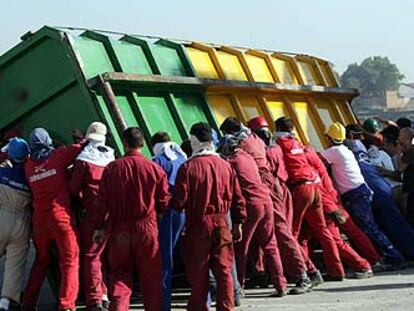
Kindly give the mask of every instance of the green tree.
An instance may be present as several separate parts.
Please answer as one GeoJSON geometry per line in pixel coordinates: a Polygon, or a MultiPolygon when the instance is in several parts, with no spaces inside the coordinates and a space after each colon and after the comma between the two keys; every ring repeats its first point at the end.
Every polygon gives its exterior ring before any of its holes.
{"type": "Polygon", "coordinates": [[[361,64],[354,63],[349,65],[345,72],[341,75],[341,82],[343,87],[352,88],[357,88],[361,94],[365,94],[371,92],[393,90],[397,90],[400,82],[404,77],[395,64],[391,63],[388,57],[375,56],[373,57],[369,57],[363,60],[361,64]]]}

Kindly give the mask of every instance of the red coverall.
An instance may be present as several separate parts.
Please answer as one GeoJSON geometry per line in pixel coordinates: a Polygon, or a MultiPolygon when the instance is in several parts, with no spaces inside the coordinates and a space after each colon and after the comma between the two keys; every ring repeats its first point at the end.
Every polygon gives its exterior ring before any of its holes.
{"type": "Polygon", "coordinates": [[[302,250],[292,232],[291,226],[286,216],[286,208],[283,204],[283,192],[278,179],[272,174],[267,157],[265,144],[256,134],[252,134],[240,143],[240,147],[254,158],[258,167],[263,183],[268,186],[271,192],[271,197],[273,205],[273,209],[275,226],[275,233],[285,271],[290,277],[298,278],[302,273],[307,271],[306,263],[303,257],[302,250]]]}
{"type": "MultiPolygon", "coordinates": [[[[319,185],[314,182],[318,180],[318,174],[308,163],[302,144],[297,141],[294,137],[288,136],[278,138],[278,143],[282,150],[286,166],[289,176],[289,180],[292,190],[292,195],[294,199],[294,214],[292,228],[295,237],[298,238],[302,228],[302,223],[304,219],[314,235],[321,244],[323,250],[323,254],[328,274],[333,277],[344,277],[345,273],[340,259],[339,252],[334,239],[332,235],[327,227],[323,212],[319,185]]],[[[315,271],[313,264],[308,265],[308,270],[311,272],[315,271]]],[[[308,257],[305,249],[304,256],[309,264],[310,263],[309,256],[308,257]]]]}
{"type": "Polygon", "coordinates": [[[305,149],[308,162],[318,173],[321,179],[320,189],[322,196],[322,200],[323,208],[326,218],[327,225],[331,232],[336,242],[341,257],[345,263],[355,271],[359,271],[363,269],[370,269],[370,266],[366,259],[360,256],[346,243],[341,238],[338,225],[341,229],[343,225],[346,229],[347,236],[349,231],[351,237],[358,237],[354,241],[350,239],[352,244],[358,245],[357,249],[363,250],[362,254],[368,254],[368,256],[374,263],[380,260],[380,256],[371,242],[358,226],[356,225],[342,206],[339,195],[333,185],[332,181],[324,164],[313,148],[308,147],[305,149]],[[329,214],[339,209],[341,209],[342,214],[346,217],[346,222],[342,225],[335,222],[329,214]]]}
{"type": "Polygon", "coordinates": [[[243,150],[239,149],[235,155],[229,157],[228,160],[232,166],[236,173],[245,199],[247,204],[247,220],[243,225],[243,240],[235,245],[235,250],[238,279],[243,289],[244,288],[247,257],[250,243],[255,233],[256,233],[257,240],[264,253],[266,263],[275,289],[282,290],[287,288],[287,282],[284,276],[282,264],[277,243],[274,232],[273,207],[270,197],[269,189],[262,183],[258,168],[253,158],[243,150]]]}
{"type": "Polygon", "coordinates": [[[208,311],[207,298],[209,287],[209,269],[211,268],[217,282],[217,310],[234,310],[234,299],[233,282],[231,271],[233,260],[233,248],[232,237],[227,219],[227,215],[230,208],[233,223],[233,227],[246,221],[246,213],[245,202],[235,173],[228,162],[215,155],[206,155],[192,158],[182,165],[178,172],[174,194],[174,207],[179,211],[185,210],[186,216],[186,231],[183,241],[187,274],[192,290],[188,305],[187,310],[208,311]]]}
{"type": "Polygon", "coordinates": [[[99,194],[99,202],[97,228],[106,227],[109,238],[108,243],[109,280],[111,301],[110,310],[124,311],[129,310],[130,300],[133,284],[133,273],[135,268],[138,273],[145,310],[161,311],[162,301],[161,270],[161,261],[158,237],[157,215],[166,211],[170,198],[167,176],[160,166],[153,162],[148,160],[138,151],[132,151],[120,159],[109,164],[103,174],[100,185],[99,194]]]}
{"type": "Polygon", "coordinates": [[[33,219],[33,236],[36,249],[36,257],[23,298],[23,304],[29,309],[36,305],[41,287],[46,276],[51,257],[52,246],[55,242],[58,249],[61,280],[59,296],[60,309],[70,309],[75,308],[75,303],[78,293],[79,250],[76,230],[74,224],[74,215],[70,205],[69,193],[67,189],[67,168],[75,159],[81,149],[81,145],[73,145],[69,147],[57,149],[44,161],[28,160],[25,167],[26,174],[33,194],[33,204],[34,210],[33,219]]]}
{"type": "Polygon", "coordinates": [[[79,224],[81,256],[81,267],[83,287],[87,307],[102,303],[102,298],[103,294],[107,294],[107,289],[104,282],[102,272],[102,255],[106,243],[95,243],[93,240],[98,203],[98,198],[99,184],[105,167],[96,165],[88,162],[77,160],[74,166],[71,179],[68,186],[70,193],[81,201],[81,206],[83,210],[83,214],[79,224]]]}
{"type": "MultiPolygon", "coordinates": [[[[324,164],[312,147],[306,147],[305,152],[309,164],[317,171],[321,181],[319,187],[322,197],[322,205],[326,220],[326,224],[334,239],[339,250],[339,254],[346,265],[348,265],[353,271],[358,271],[371,269],[371,266],[368,261],[357,254],[341,237],[338,226],[329,214],[338,210],[341,206],[338,199],[338,194],[334,187],[324,164]]],[[[305,239],[303,242],[306,250],[307,239],[305,239]]]]}

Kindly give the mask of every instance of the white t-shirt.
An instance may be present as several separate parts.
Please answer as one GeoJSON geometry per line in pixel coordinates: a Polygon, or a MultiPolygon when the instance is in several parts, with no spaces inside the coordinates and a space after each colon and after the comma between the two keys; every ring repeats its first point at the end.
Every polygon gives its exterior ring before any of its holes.
{"type": "Polygon", "coordinates": [[[332,170],[332,174],[333,180],[337,190],[342,194],[357,188],[366,182],[365,181],[357,161],[353,153],[349,148],[344,145],[337,145],[339,146],[334,146],[326,150],[322,151],[322,155],[324,156],[331,166],[332,170]]]}

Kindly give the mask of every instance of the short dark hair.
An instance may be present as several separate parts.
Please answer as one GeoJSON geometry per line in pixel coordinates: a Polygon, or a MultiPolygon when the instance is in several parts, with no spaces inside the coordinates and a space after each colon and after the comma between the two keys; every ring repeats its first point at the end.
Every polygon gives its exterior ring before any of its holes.
{"type": "Polygon", "coordinates": [[[206,142],[211,141],[213,140],[212,133],[212,129],[209,124],[202,122],[200,122],[195,124],[191,127],[190,134],[196,136],[199,141],[202,142],[206,142]]]}
{"type": "Polygon", "coordinates": [[[222,124],[221,123],[220,130],[225,134],[233,134],[240,131],[242,127],[242,123],[238,118],[234,117],[227,117],[222,124]]]}
{"type": "Polygon", "coordinates": [[[128,147],[133,148],[142,148],[144,145],[144,138],[143,133],[141,129],[137,127],[130,127],[123,131],[122,136],[123,141],[128,147]]]}
{"type": "Polygon", "coordinates": [[[396,122],[399,128],[412,127],[412,123],[410,119],[406,118],[399,118],[396,122]]]}
{"type": "Polygon", "coordinates": [[[279,118],[275,121],[275,126],[277,131],[286,132],[292,132],[294,128],[294,124],[291,118],[284,116],[279,118]]]}
{"type": "Polygon", "coordinates": [[[154,146],[158,143],[163,143],[172,141],[168,133],[161,131],[160,131],[156,133],[151,137],[151,145],[154,146]]]}

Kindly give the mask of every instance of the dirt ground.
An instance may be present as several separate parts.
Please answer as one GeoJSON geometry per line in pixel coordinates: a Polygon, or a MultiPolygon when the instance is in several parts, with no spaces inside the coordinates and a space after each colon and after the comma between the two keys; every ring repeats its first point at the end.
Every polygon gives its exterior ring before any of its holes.
{"type": "MultiPolygon", "coordinates": [[[[414,268],[403,271],[384,273],[378,275],[370,279],[363,280],[347,279],[342,282],[328,282],[319,286],[311,293],[299,296],[287,296],[283,298],[269,298],[265,297],[272,291],[260,289],[246,291],[246,297],[243,301],[243,305],[236,310],[271,310],[294,311],[343,311],[347,310],[360,311],[385,311],[387,310],[398,311],[402,310],[407,311],[414,310],[414,268]]],[[[176,295],[173,310],[185,310],[185,304],[176,301],[178,300],[185,300],[185,295],[176,295]]]]}

